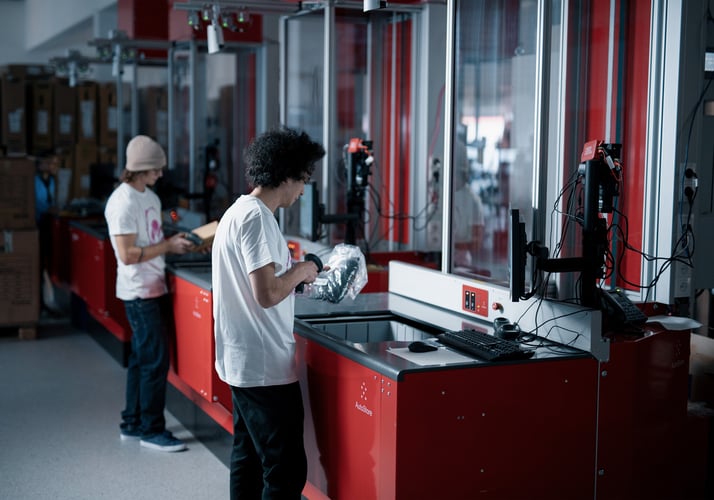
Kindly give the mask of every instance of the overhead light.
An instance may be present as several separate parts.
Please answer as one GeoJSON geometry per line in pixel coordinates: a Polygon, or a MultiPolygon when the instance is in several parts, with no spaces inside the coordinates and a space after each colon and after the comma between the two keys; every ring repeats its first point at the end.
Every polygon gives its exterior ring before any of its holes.
{"type": "Polygon", "coordinates": [[[375,0],[363,0],[363,12],[367,12],[373,10],[381,9],[386,8],[387,1],[375,0]]]}
{"type": "Polygon", "coordinates": [[[208,22],[212,21],[212,6],[209,4],[205,4],[202,10],[202,17],[203,21],[208,22]]]}
{"type": "Polygon", "coordinates": [[[236,14],[236,19],[239,24],[249,24],[251,20],[250,15],[246,10],[242,9],[236,14]]]}
{"type": "Polygon", "coordinates": [[[111,44],[107,43],[105,44],[101,44],[96,46],[97,54],[98,58],[104,61],[110,61],[113,55],[113,49],[111,44]]]}
{"type": "Polygon", "coordinates": [[[87,76],[91,71],[89,59],[76,50],[68,50],[66,57],[56,57],[51,59],[50,63],[54,68],[56,73],[60,76],[67,76],[69,80],[69,85],[72,87],[76,86],[79,78],[87,76]]]}
{"type": "Polygon", "coordinates": [[[211,23],[207,27],[208,54],[214,54],[220,51],[224,45],[224,40],[222,27],[219,23],[220,11],[220,6],[215,4],[212,6],[211,19],[211,23]]]}
{"type": "Polygon", "coordinates": [[[189,10],[187,13],[187,19],[188,25],[192,27],[195,31],[200,29],[200,19],[198,11],[194,10],[189,10]]]}
{"type": "Polygon", "coordinates": [[[229,29],[234,32],[238,30],[238,25],[236,21],[236,17],[233,13],[227,12],[221,12],[221,26],[224,28],[229,29]]]}
{"type": "Polygon", "coordinates": [[[207,31],[208,53],[213,54],[220,52],[224,44],[223,35],[221,26],[212,23],[206,27],[207,31]]]}
{"type": "Polygon", "coordinates": [[[211,23],[211,24],[207,26],[208,54],[214,54],[220,51],[224,46],[224,40],[223,31],[220,25],[215,23],[211,23]]]}

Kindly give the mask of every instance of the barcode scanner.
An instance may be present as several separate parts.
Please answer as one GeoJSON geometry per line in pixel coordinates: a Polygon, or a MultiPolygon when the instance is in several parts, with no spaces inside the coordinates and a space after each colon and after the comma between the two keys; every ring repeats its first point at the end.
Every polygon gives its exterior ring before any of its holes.
{"type": "MultiPolygon", "coordinates": [[[[314,262],[317,267],[318,273],[323,270],[323,264],[320,258],[316,254],[309,253],[304,256],[304,260],[314,262]]],[[[295,289],[296,293],[303,293],[305,283],[303,282],[298,284],[295,289]]]]}
{"type": "Polygon", "coordinates": [[[494,318],[494,332],[495,336],[507,340],[514,340],[518,338],[521,332],[520,328],[515,324],[511,323],[507,318],[502,317],[494,318]]]}

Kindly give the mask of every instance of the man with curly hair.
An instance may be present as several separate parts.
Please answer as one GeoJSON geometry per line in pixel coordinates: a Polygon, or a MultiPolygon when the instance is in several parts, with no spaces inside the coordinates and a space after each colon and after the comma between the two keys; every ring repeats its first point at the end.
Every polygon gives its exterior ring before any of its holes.
{"type": "Polygon", "coordinates": [[[227,210],[219,222],[212,249],[212,282],[216,348],[216,370],[220,378],[231,386],[233,407],[234,435],[230,471],[231,499],[299,499],[306,480],[307,466],[303,440],[304,411],[296,368],[294,329],[294,290],[298,284],[313,282],[319,272],[314,262],[293,262],[287,245],[275,217],[277,208],[292,206],[302,194],[316,164],[325,154],[324,148],[303,132],[283,128],[267,132],[256,138],[245,150],[246,177],[252,188],[251,193],[239,197],[227,210]]]}

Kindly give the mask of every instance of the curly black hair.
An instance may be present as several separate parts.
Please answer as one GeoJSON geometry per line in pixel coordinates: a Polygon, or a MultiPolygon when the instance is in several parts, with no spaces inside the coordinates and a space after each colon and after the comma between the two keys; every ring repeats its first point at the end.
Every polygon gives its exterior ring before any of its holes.
{"type": "Polygon", "coordinates": [[[282,127],[262,134],[246,147],[243,156],[247,166],[246,171],[246,178],[249,184],[255,187],[271,187],[276,188],[289,179],[300,180],[307,180],[315,170],[315,163],[322,159],[325,154],[323,146],[315,142],[304,132],[286,127],[282,127]]]}

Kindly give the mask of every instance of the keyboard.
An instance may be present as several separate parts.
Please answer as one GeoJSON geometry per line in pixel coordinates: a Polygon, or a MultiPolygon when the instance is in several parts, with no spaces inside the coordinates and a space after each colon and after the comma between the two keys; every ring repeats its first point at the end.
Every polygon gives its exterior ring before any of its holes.
{"type": "Polygon", "coordinates": [[[533,356],[534,350],[523,350],[517,342],[496,337],[480,331],[468,329],[469,330],[452,331],[439,334],[437,337],[440,342],[470,355],[489,361],[519,360],[523,359],[527,359],[533,356]]]}

